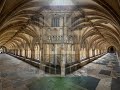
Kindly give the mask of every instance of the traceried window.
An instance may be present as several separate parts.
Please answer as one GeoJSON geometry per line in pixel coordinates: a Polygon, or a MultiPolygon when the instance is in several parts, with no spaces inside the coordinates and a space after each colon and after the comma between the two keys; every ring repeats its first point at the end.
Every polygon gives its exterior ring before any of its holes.
{"type": "Polygon", "coordinates": [[[60,18],[58,17],[53,17],[51,22],[51,26],[54,27],[59,27],[60,25],[60,18]]]}

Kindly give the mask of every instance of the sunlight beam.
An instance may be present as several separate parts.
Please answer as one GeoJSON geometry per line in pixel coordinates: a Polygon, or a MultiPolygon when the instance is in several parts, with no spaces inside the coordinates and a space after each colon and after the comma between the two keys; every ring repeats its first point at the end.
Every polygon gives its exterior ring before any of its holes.
{"type": "Polygon", "coordinates": [[[70,0],[53,0],[51,4],[49,5],[59,6],[72,5],[73,5],[73,2],[70,0]]]}

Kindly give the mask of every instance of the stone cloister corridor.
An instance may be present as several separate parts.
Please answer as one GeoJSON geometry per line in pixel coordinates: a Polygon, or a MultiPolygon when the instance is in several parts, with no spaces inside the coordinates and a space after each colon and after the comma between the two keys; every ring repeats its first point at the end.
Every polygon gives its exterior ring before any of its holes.
{"type": "Polygon", "coordinates": [[[120,86],[120,9],[120,0],[58,0],[0,0],[0,90],[103,90],[119,90],[120,86]]]}

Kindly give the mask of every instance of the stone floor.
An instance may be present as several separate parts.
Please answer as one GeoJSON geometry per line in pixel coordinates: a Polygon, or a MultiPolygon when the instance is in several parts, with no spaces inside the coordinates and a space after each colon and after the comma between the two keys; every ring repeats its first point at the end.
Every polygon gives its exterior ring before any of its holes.
{"type": "Polygon", "coordinates": [[[74,90],[72,89],[77,90],[119,90],[120,88],[119,83],[120,85],[120,81],[114,74],[113,66],[117,65],[117,59],[115,55],[113,54],[107,54],[100,58],[85,66],[71,74],[70,74],[65,77],[54,77],[56,76],[48,77],[51,75],[47,75],[42,71],[26,63],[11,56],[4,54],[0,54],[0,90],[74,90]]]}
{"type": "MultiPolygon", "coordinates": [[[[68,76],[68,77],[79,76],[89,76],[93,77],[97,79],[101,79],[100,80],[96,88],[96,90],[120,90],[120,86],[118,86],[113,86],[114,83],[113,82],[112,83],[113,79],[118,80],[116,75],[115,77],[113,74],[115,71],[114,72],[113,68],[115,65],[114,63],[118,64],[117,58],[115,54],[107,54],[102,57],[85,66],[80,69],[69,75],[68,76]],[[115,89],[113,87],[119,87],[115,89]]],[[[120,80],[116,83],[119,83],[119,85],[120,85],[120,81],[120,80]]]]}
{"type": "Polygon", "coordinates": [[[25,86],[30,83],[34,80],[35,80],[39,77],[40,77],[44,76],[44,72],[26,63],[11,56],[4,54],[0,54],[0,90],[27,90],[29,89],[25,86]]]}

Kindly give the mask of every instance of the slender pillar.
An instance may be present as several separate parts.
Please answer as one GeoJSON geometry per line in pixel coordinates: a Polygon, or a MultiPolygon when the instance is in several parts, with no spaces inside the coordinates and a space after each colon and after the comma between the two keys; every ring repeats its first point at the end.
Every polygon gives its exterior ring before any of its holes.
{"type": "Polygon", "coordinates": [[[31,50],[31,59],[34,59],[35,57],[35,51],[33,47],[31,50]]]}
{"type": "Polygon", "coordinates": [[[89,49],[86,48],[86,58],[89,58],[89,49]]]}
{"type": "Polygon", "coordinates": [[[66,55],[64,40],[65,40],[65,24],[66,18],[67,17],[63,16],[63,36],[62,47],[63,51],[62,54],[63,52],[63,57],[61,61],[61,76],[63,76],[64,78],[65,74],[65,70],[66,58],[65,54],[66,55]]]}
{"type": "Polygon", "coordinates": [[[29,57],[28,56],[28,51],[26,47],[25,52],[25,58],[29,57]]]}
{"type": "Polygon", "coordinates": [[[22,49],[20,49],[20,56],[22,56],[22,49]]]}
{"type": "Polygon", "coordinates": [[[92,49],[92,56],[95,56],[95,49],[92,49]]]}

